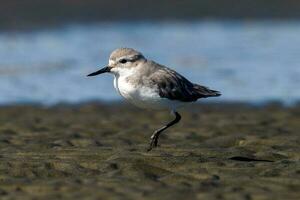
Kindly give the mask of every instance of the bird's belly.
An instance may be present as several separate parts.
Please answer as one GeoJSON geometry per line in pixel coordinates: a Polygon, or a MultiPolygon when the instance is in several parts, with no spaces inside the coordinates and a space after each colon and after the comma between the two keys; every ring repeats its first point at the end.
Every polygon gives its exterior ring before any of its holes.
{"type": "Polygon", "coordinates": [[[170,109],[175,110],[179,103],[179,102],[160,97],[155,87],[154,88],[141,85],[135,85],[130,83],[125,80],[119,79],[115,79],[114,84],[114,85],[116,89],[126,100],[135,105],[142,108],[157,109],[170,109]]]}

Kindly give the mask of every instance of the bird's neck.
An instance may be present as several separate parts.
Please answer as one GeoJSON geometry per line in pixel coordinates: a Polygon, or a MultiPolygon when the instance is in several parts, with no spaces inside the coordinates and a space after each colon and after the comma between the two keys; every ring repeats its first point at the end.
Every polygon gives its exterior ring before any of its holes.
{"type": "Polygon", "coordinates": [[[128,77],[133,75],[136,74],[136,67],[132,67],[134,68],[123,68],[119,70],[118,69],[118,73],[116,75],[122,78],[124,77],[128,77]]]}

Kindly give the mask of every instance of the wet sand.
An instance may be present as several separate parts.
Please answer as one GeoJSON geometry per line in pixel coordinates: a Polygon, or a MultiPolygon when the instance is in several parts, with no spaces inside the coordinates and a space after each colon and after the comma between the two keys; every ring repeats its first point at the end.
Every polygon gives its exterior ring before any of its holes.
{"type": "Polygon", "coordinates": [[[46,108],[41,106],[6,106],[0,108],[0,199],[163,199],[300,199],[300,106],[285,108],[279,105],[269,105],[262,107],[256,107],[245,105],[196,105],[181,112],[183,119],[177,126],[170,129],[161,137],[160,147],[150,152],[146,152],[152,131],[171,119],[169,112],[154,112],[141,110],[124,104],[107,105],[92,103],[79,105],[60,105],[46,108]]]}

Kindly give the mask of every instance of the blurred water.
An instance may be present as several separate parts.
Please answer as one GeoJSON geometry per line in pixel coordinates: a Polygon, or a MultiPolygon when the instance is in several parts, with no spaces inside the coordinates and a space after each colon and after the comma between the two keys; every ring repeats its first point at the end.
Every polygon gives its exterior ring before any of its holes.
{"type": "Polygon", "coordinates": [[[292,103],[300,99],[300,22],[204,22],[178,23],[114,23],[87,25],[74,25],[52,30],[40,30],[29,32],[0,32],[0,104],[32,102],[47,104],[52,104],[60,102],[69,102],[73,103],[97,99],[111,101],[120,99],[118,93],[113,89],[112,76],[104,75],[88,79],[85,75],[107,64],[108,56],[113,49],[120,47],[130,47],[135,48],[143,52],[145,56],[175,69],[193,81],[220,90],[224,95],[217,100],[226,101],[238,101],[259,102],[273,100],[279,100],[285,103],[292,103]]]}

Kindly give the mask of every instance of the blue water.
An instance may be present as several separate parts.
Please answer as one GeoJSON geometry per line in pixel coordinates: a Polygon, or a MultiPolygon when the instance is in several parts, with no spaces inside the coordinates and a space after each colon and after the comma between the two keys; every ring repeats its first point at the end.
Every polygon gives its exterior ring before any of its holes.
{"type": "Polygon", "coordinates": [[[112,85],[112,76],[108,75],[99,76],[94,78],[87,78],[86,75],[107,64],[108,56],[113,49],[120,47],[130,47],[135,48],[143,52],[145,56],[175,69],[194,82],[202,84],[221,91],[224,95],[218,100],[225,101],[236,101],[259,102],[273,100],[278,100],[288,104],[300,100],[300,22],[224,22],[200,21],[189,23],[177,23],[173,22],[157,23],[106,23],[90,25],[70,25],[56,29],[25,32],[0,32],[0,104],[8,104],[30,102],[49,104],[64,102],[74,103],[91,100],[104,100],[108,101],[121,99],[112,85]]]}

